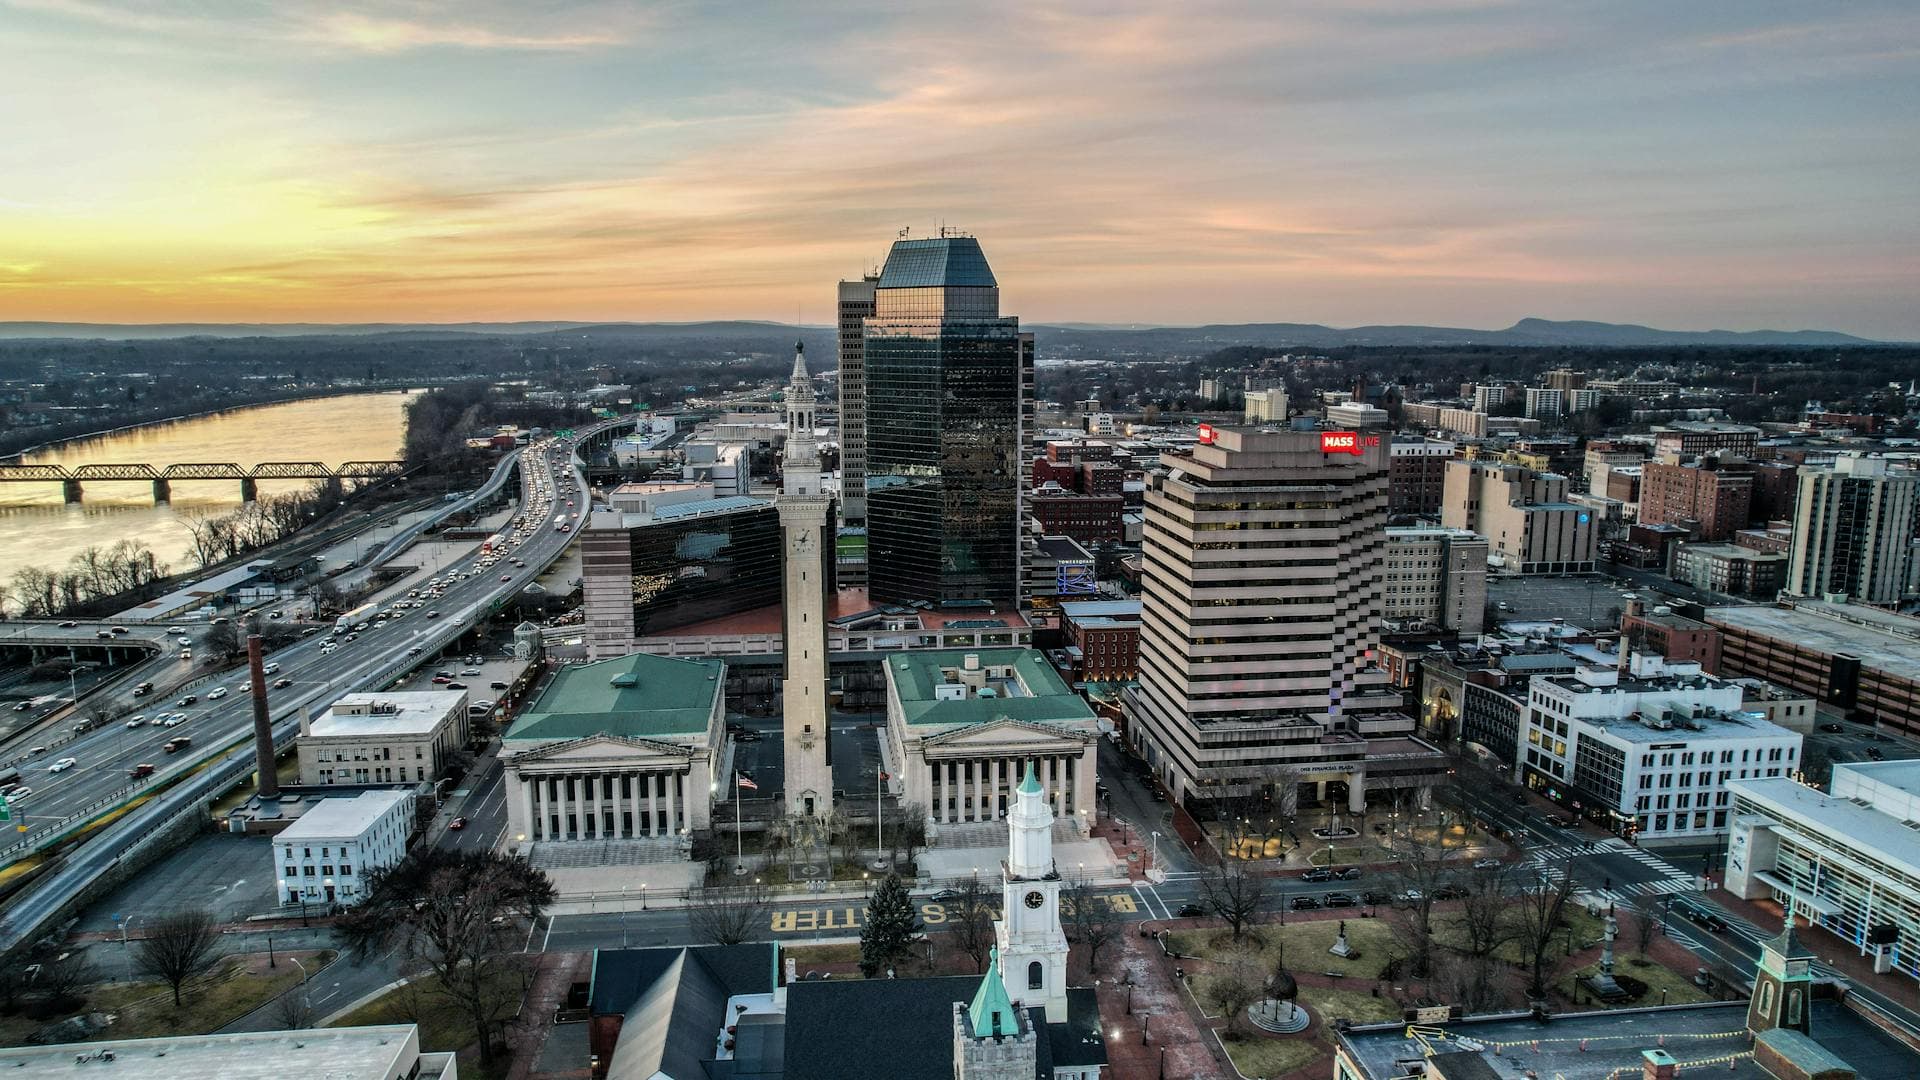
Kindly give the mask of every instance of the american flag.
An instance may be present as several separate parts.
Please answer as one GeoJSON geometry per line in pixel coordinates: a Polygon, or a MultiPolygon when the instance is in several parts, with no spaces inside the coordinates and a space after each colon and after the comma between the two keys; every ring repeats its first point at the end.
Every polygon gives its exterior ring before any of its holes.
{"type": "Polygon", "coordinates": [[[736,771],[736,782],[739,788],[750,790],[758,790],[758,785],[752,779],[742,772],[736,771]]]}

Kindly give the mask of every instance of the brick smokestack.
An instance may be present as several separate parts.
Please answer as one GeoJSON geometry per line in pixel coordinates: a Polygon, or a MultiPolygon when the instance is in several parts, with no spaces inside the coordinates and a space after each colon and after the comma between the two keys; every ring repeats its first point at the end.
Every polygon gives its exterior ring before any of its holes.
{"type": "Polygon", "coordinates": [[[262,639],[257,633],[247,638],[247,646],[251,689],[259,796],[263,799],[277,798],[279,794],[276,758],[269,715],[269,707],[264,668],[262,639]]]}

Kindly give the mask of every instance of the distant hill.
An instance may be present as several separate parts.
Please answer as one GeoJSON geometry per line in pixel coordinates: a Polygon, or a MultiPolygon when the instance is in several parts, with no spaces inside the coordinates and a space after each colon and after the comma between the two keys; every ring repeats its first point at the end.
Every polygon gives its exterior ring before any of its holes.
{"type": "MultiPolygon", "coordinates": [[[[1827,330],[1673,331],[1628,324],[1526,318],[1503,330],[1377,324],[1343,329],[1317,324],[1281,323],[1222,324],[1188,327],[1067,323],[1026,326],[1042,336],[1041,347],[1053,355],[1078,351],[1183,353],[1240,345],[1287,347],[1496,345],[1503,346],[1612,346],[1625,347],[1715,345],[1805,346],[1867,346],[1885,343],[1827,330]]],[[[121,324],[0,321],[0,339],[83,339],[136,340],[203,336],[226,338],[262,337],[379,336],[439,337],[523,335],[685,343],[705,339],[727,342],[730,347],[785,348],[798,337],[822,352],[822,364],[830,353],[833,328],[748,320],[679,323],[603,323],[548,321],[494,323],[244,324],[121,324]]]]}
{"type": "Polygon", "coordinates": [[[1706,345],[1867,346],[1885,344],[1836,331],[1812,330],[1784,331],[1670,331],[1634,325],[1526,318],[1503,330],[1397,325],[1374,325],[1341,329],[1318,324],[1268,323],[1144,328],[1092,327],[1081,324],[1040,325],[1027,327],[1042,337],[1043,348],[1055,354],[1080,350],[1158,352],[1197,352],[1238,345],[1317,347],[1364,346],[1456,346],[1460,345],[1629,347],[1706,345]]]}

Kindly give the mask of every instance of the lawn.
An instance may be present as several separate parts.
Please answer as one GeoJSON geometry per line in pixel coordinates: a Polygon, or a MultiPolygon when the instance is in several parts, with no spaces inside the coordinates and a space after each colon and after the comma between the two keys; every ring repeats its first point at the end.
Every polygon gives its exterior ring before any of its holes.
{"type": "Polygon", "coordinates": [[[780,952],[783,959],[792,958],[798,970],[803,973],[812,967],[816,969],[835,964],[857,964],[860,958],[860,945],[856,942],[782,947],[780,952]]]}
{"type": "Polygon", "coordinates": [[[423,1052],[452,1052],[477,1043],[472,1023],[452,1001],[439,991],[437,977],[426,976],[407,986],[399,987],[352,1011],[329,1026],[338,1027],[390,1024],[418,1024],[420,1031],[420,1046],[423,1052]]]}
{"type": "Polygon", "coordinates": [[[1241,1034],[1238,1038],[1222,1037],[1221,1041],[1237,1070],[1246,1077],[1278,1077],[1308,1065],[1328,1052],[1323,1046],[1303,1036],[1276,1036],[1261,1034],[1241,1034]]]}
{"type": "MultiPolygon", "coordinates": [[[[1258,949],[1260,965],[1264,968],[1278,961],[1283,943],[1289,967],[1296,971],[1334,971],[1361,978],[1373,978],[1390,954],[1393,942],[1391,929],[1382,919],[1346,919],[1349,946],[1363,954],[1358,961],[1345,960],[1328,953],[1338,934],[1340,920],[1324,919],[1290,922],[1284,927],[1272,922],[1251,930],[1238,947],[1243,950],[1258,949]]],[[[1229,932],[1223,929],[1178,930],[1169,935],[1168,944],[1178,953],[1213,959],[1225,956],[1235,949],[1229,932]]]]}
{"type": "MultiPolygon", "coordinates": [[[[264,957],[236,956],[221,960],[211,972],[184,985],[180,1007],[173,1006],[171,992],[164,984],[147,982],[101,984],[90,989],[85,996],[85,1011],[113,1014],[116,1022],[98,1034],[98,1038],[133,1039],[175,1034],[207,1034],[250,1012],[299,983],[302,977],[299,967],[283,961],[289,954],[281,953],[283,963],[269,969],[264,957]]],[[[34,1029],[67,1018],[63,1016],[41,1021],[15,1016],[0,1019],[0,1044],[20,1046],[34,1029]]],[[[331,961],[331,952],[295,952],[311,972],[331,961]]]]}
{"type": "Polygon", "coordinates": [[[1330,1024],[1333,1019],[1346,1018],[1360,1023],[1398,1019],[1402,1014],[1400,1006],[1390,999],[1355,990],[1314,987],[1301,987],[1297,1000],[1308,1007],[1323,1024],[1330,1024]]]}
{"type": "MultiPolygon", "coordinates": [[[[1634,978],[1648,985],[1648,992],[1640,1001],[1629,1003],[1638,1006],[1654,1006],[1662,1004],[1661,990],[1668,991],[1664,1004],[1687,1004],[1713,1000],[1712,995],[1692,984],[1686,977],[1649,959],[1633,956],[1616,960],[1615,975],[1634,978]]],[[[1578,979],[1598,972],[1597,962],[1572,972],[1562,980],[1559,988],[1571,999],[1578,979]]]]}

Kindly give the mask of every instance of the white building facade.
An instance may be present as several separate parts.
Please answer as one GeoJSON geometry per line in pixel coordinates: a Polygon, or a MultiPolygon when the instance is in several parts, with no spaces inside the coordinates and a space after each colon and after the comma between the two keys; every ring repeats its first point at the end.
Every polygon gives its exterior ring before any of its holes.
{"type": "Polygon", "coordinates": [[[370,874],[397,864],[406,855],[406,843],[411,831],[415,797],[409,792],[376,789],[351,797],[328,797],[291,823],[274,838],[275,874],[281,904],[355,905],[367,896],[366,880],[370,874]]]}
{"type": "Polygon", "coordinates": [[[463,747],[468,739],[468,695],[463,691],[352,693],[337,700],[323,717],[304,719],[297,745],[300,783],[310,785],[414,783],[438,778],[450,753],[463,747]]]}
{"type": "Polygon", "coordinates": [[[1514,770],[1525,784],[1616,833],[1653,839],[1725,835],[1732,810],[1730,782],[1740,779],[1787,776],[1799,769],[1802,736],[1743,708],[1743,686],[1704,675],[1698,663],[1667,661],[1657,655],[1633,654],[1625,667],[1590,666],[1565,675],[1543,675],[1532,678],[1514,770]]]}
{"type": "Polygon", "coordinates": [[[1894,970],[1920,979],[1920,843],[1915,822],[1920,822],[1920,761],[1834,763],[1829,793],[1785,777],[1737,780],[1732,783],[1734,817],[1726,851],[1725,888],[1743,899],[1776,899],[1793,916],[1801,916],[1853,946],[1859,954],[1874,957],[1876,971],[1894,970]]]}

